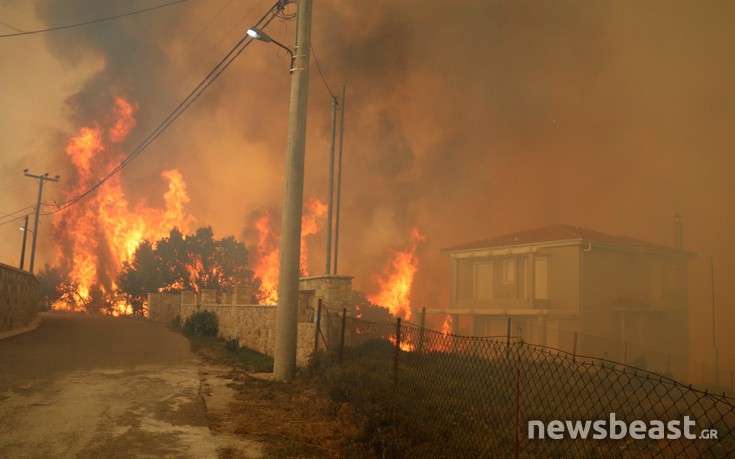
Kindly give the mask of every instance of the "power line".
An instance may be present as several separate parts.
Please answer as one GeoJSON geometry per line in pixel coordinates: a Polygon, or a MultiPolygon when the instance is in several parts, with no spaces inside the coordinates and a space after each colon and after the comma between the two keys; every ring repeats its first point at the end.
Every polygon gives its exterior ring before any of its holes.
{"type": "MultiPolygon", "coordinates": [[[[47,212],[41,215],[49,215],[62,211],[75,204],[96,190],[112,177],[119,172],[141,153],[159,136],[201,96],[204,92],[230,65],[253,40],[246,34],[217,64],[209,73],[179,104],[132,152],[98,182],[83,192],[58,205],[57,209],[47,212]]],[[[288,4],[288,0],[278,0],[254,26],[264,28],[276,18],[278,12],[288,4]]]]}
{"type": "MultiPolygon", "coordinates": [[[[117,19],[142,13],[170,6],[188,1],[189,0],[176,0],[171,2],[153,7],[143,9],[108,17],[100,18],[88,21],[72,24],[29,31],[20,31],[15,33],[5,34],[1,34],[0,38],[5,38],[26,35],[30,35],[65,29],[73,28],[93,24],[117,19]]],[[[3,24],[16,30],[19,29],[3,24]]]]}
{"type": "Polygon", "coordinates": [[[6,214],[1,217],[0,218],[5,219],[10,219],[0,223],[0,226],[14,222],[19,220],[23,218],[25,214],[18,216],[17,215],[27,211],[34,208],[33,204],[27,206],[11,213],[6,214]]]}
{"type": "Polygon", "coordinates": [[[312,42],[311,47],[311,51],[315,61],[319,75],[320,75],[325,87],[329,93],[332,99],[332,100],[336,100],[336,97],[330,88],[324,76],[320,67],[319,62],[317,58],[316,52],[312,42]]]}

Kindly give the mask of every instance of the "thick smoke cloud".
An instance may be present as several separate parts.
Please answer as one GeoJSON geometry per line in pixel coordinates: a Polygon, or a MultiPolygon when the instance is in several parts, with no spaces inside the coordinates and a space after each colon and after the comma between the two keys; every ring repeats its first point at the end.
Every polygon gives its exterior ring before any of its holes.
{"type": "MultiPolygon", "coordinates": [[[[731,131],[735,99],[733,84],[732,5],[679,2],[490,1],[462,0],[449,2],[323,0],[314,3],[313,46],[324,76],[334,92],[347,85],[340,272],[354,276],[357,289],[375,289],[371,275],[381,270],[391,249],[402,249],[415,225],[429,237],[417,248],[420,265],[414,293],[414,307],[445,307],[448,296],[448,261],[438,253],[441,248],[512,231],[561,222],[671,245],[674,213],[684,214],[686,247],[700,256],[690,264],[690,301],[695,359],[707,346],[710,315],[709,257],[716,259],[720,337],[735,318],[728,305],[735,301],[735,288],[731,286],[735,215],[730,200],[735,193],[731,172],[735,169],[731,131]]],[[[14,45],[30,50],[43,47],[58,63],[47,78],[60,81],[67,72],[85,76],[62,88],[64,106],[52,105],[56,119],[41,125],[26,117],[22,128],[37,132],[42,144],[24,145],[29,152],[42,146],[62,158],[64,142],[74,128],[95,118],[116,94],[132,98],[139,104],[138,126],[126,145],[132,147],[158,123],[266,9],[268,4],[244,0],[232,2],[190,2],[122,20],[50,34],[41,39],[0,43],[7,56],[14,45]]],[[[275,47],[255,42],[211,89],[123,174],[130,193],[150,196],[153,204],[164,188],[157,177],[164,166],[181,169],[191,194],[190,212],[221,235],[251,236],[250,217],[261,208],[280,209],[286,140],[289,87],[288,59],[275,47]]],[[[331,101],[312,59],[308,135],[306,197],[326,198],[331,101]]],[[[39,2],[36,13],[43,24],[60,24],[123,12],[134,6],[125,2],[60,1],[39,2]]],[[[294,23],[275,21],[267,30],[275,39],[292,44],[294,23]]],[[[320,272],[325,242],[314,241],[312,272],[320,272]]],[[[4,162],[2,174],[9,174],[23,162],[22,157],[4,162]]],[[[30,199],[14,197],[1,210],[13,210],[30,199]]],[[[733,349],[734,342],[721,342],[721,352],[733,349]]],[[[23,74],[11,74],[9,83],[24,79],[23,74]]],[[[15,244],[3,253],[15,258],[15,244]]],[[[47,156],[48,164],[64,164],[47,156]]]]}

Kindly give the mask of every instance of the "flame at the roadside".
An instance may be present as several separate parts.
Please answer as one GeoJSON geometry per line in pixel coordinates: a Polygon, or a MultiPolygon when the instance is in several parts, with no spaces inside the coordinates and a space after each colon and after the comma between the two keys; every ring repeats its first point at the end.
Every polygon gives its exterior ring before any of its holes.
{"type": "Polygon", "coordinates": [[[302,218],[301,231],[300,258],[300,270],[303,276],[309,276],[308,259],[308,247],[306,238],[317,233],[322,229],[328,208],[326,204],[317,199],[311,199],[305,204],[302,218]]]}
{"type": "Polygon", "coordinates": [[[253,268],[254,276],[260,280],[260,290],[258,296],[260,304],[277,304],[277,296],[279,257],[278,239],[273,232],[272,225],[272,214],[266,210],[262,215],[257,218],[254,223],[255,230],[257,231],[257,240],[255,250],[255,262],[253,268]]]}
{"type": "MultiPolygon", "coordinates": [[[[401,341],[399,344],[400,349],[405,352],[410,352],[414,351],[415,347],[414,345],[410,343],[405,341],[401,341]]],[[[397,340],[395,335],[390,335],[388,339],[395,347],[397,340]]]]}
{"type": "MultiPolygon", "coordinates": [[[[258,297],[261,304],[276,304],[278,299],[278,285],[280,258],[280,236],[276,235],[273,228],[272,215],[271,211],[263,211],[255,220],[253,225],[257,234],[257,239],[254,254],[254,262],[252,267],[255,277],[259,279],[261,284],[258,297]]],[[[300,271],[305,276],[309,275],[308,260],[308,237],[320,232],[324,225],[324,221],[327,210],[327,205],[317,199],[311,199],[304,204],[301,228],[300,271]]]]}
{"type": "MultiPolygon", "coordinates": [[[[102,301],[113,314],[131,313],[131,307],[115,296],[116,280],[124,262],[131,260],[139,244],[145,239],[155,241],[167,235],[175,225],[185,232],[193,218],[184,213],[184,206],[189,200],[183,178],[176,169],[162,172],[162,179],[168,183],[163,209],[150,207],[144,199],[132,207],[124,192],[120,174],[113,175],[79,203],[55,215],[53,225],[59,265],[70,281],[66,290],[73,290],[73,302],[67,297],[55,303],[53,309],[71,309],[86,308],[93,300],[102,301]]],[[[135,125],[134,113],[137,109],[136,105],[118,97],[111,112],[100,120],[80,129],[80,133],[69,141],[66,152],[75,168],[77,178],[64,190],[67,198],[75,197],[88,190],[120,163],[123,156],[117,145],[124,140],[135,125]]]]}
{"type": "Polygon", "coordinates": [[[394,252],[381,276],[375,277],[380,289],[378,293],[366,296],[370,302],[388,309],[395,316],[407,320],[411,318],[410,295],[414,277],[418,269],[418,260],[415,254],[417,243],[426,239],[425,235],[421,234],[417,228],[412,228],[409,246],[405,251],[394,252]]]}

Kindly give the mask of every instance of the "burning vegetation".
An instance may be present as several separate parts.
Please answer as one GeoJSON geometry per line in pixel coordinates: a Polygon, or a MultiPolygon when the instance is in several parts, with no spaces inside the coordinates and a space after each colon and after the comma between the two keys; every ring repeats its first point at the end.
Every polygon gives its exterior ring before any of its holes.
{"type": "MultiPolygon", "coordinates": [[[[175,169],[162,171],[162,178],[168,185],[162,209],[151,207],[142,199],[132,206],[123,190],[120,175],[114,175],[100,185],[97,191],[86,196],[83,202],[54,215],[53,231],[62,283],[59,288],[62,293],[52,305],[53,309],[83,310],[107,310],[114,314],[130,314],[133,307],[117,296],[118,285],[116,280],[124,264],[130,261],[143,240],[156,240],[165,236],[176,226],[186,231],[193,218],[185,213],[184,206],[189,200],[182,175],[175,169]]],[[[134,114],[138,106],[118,96],[109,113],[87,126],[81,128],[78,135],[72,138],[67,145],[66,153],[75,169],[74,185],[65,189],[66,198],[70,199],[87,191],[119,164],[123,157],[119,144],[126,138],[135,125],[134,114]]]]}
{"type": "MultiPolygon", "coordinates": [[[[72,185],[63,190],[67,201],[87,193],[82,204],[70,206],[55,215],[52,225],[58,264],[40,273],[42,278],[52,279],[56,287],[48,302],[51,308],[61,310],[100,311],[115,314],[144,313],[148,293],[190,290],[198,292],[205,288],[222,289],[234,285],[252,284],[256,289],[256,301],[262,304],[277,304],[280,238],[271,210],[256,211],[252,224],[255,235],[252,254],[244,245],[233,238],[215,239],[211,227],[203,227],[188,235],[194,218],[184,210],[189,199],[184,178],[176,169],[163,170],[160,177],[167,185],[162,208],[151,207],[144,198],[132,204],[124,192],[121,174],[114,174],[102,183],[97,182],[119,166],[124,157],[121,145],[136,125],[134,115],[138,108],[136,104],[118,96],[108,113],[81,129],[67,144],[66,153],[74,169],[72,185]]],[[[394,251],[383,273],[374,277],[380,291],[367,297],[370,303],[404,319],[411,318],[410,291],[418,266],[416,244],[426,238],[414,227],[407,250],[394,251]]],[[[304,205],[300,261],[301,275],[309,276],[308,238],[322,231],[326,223],[327,205],[318,199],[309,199],[304,205]]]]}
{"type": "Polygon", "coordinates": [[[418,269],[418,259],[415,254],[418,242],[425,241],[426,237],[416,228],[412,228],[409,246],[405,251],[394,251],[392,256],[381,275],[374,278],[380,289],[377,293],[368,295],[368,300],[372,303],[388,309],[395,316],[407,320],[411,318],[410,295],[414,277],[418,269]]]}
{"type": "MultiPolygon", "coordinates": [[[[253,269],[256,278],[260,279],[260,287],[258,293],[258,299],[261,304],[276,304],[278,299],[278,284],[280,253],[280,239],[274,226],[273,213],[269,210],[262,210],[256,213],[252,225],[256,232],[253,269]]],[[[327,210],[327,205],[315,198],[305,202],[301,228],[300,271],[303,276],[309,276],[308,257],[308,237],[319,233],[324,227],[327,210]]]]}

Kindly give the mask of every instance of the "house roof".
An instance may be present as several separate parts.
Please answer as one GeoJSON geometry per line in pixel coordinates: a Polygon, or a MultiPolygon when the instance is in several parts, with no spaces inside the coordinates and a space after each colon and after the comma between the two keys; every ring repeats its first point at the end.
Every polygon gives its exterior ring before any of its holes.
{"type": "Polygon", "coordinates": [[[680,251],[672,247],[652,243],[625,236],[614,236],[570,225],[559,224],[544,227],[520,231],[469,243],[446,248],[441,251],[445,253],[479,249],[519,246],[546,243],[580,241],[599,242],[617,246],[642,249],[650,249],[672,251],[680,251]]]}

